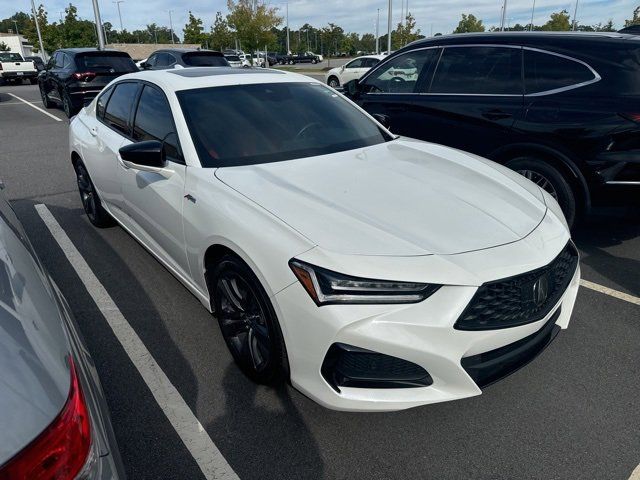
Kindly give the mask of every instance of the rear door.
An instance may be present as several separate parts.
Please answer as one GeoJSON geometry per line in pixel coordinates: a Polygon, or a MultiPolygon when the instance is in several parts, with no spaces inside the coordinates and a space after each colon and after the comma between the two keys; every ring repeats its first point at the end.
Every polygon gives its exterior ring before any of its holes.
{"type": "Polygon", "coordinates": [[[522,117],[524,94],[522,76],[522,48],[517,46],[446,46],[443,50],[429,85],[423,85],[418,101],[423,116],[421,124],[408,127],[410,137],[420,134],[420,138],[486,156],[501,147],[509,139],[514,123],[522,117]]]}
{"type": "MultiPolygon", "coordinates": [[[[120,157],[119,150],[126,140],[131,138],[132,112],[135,101],[140,86],[138,82],[125,81],[115,84],[110,95],[103,95],[99,98],[97,106],[97,119],[94,124],[89,125],[91,135],[95,138],[95,145],[84,155],[92,155],[87,167],[96,187],[99,191],[102,201],[106,203],[114,215],[124,223],[126,219],[122,219],[123,200],[119,174],[120,157]]],[[[88,120],[93,118],[87,115],[88,120]]]]}

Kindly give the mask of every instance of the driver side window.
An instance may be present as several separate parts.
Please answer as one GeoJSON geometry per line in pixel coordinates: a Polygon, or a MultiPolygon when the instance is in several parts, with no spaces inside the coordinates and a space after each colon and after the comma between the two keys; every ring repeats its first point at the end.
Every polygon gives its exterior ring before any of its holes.
{"type": "Polygon", "coordinates": [[[363,59],[356,59],[347,64],[345,68],[349,69],[354,68],[359,68],[363,67],[363,59]]]}
{"type": "Polygon", "coordinates": [[[421,85],[425,82],[426,77],[431,72],[440,52],[440,48],[430,48],[411,51],[403,54],[391,59],[373,71],[364,81],[362,86],[364,93],[418,93],[424,90],[421,85]]]}

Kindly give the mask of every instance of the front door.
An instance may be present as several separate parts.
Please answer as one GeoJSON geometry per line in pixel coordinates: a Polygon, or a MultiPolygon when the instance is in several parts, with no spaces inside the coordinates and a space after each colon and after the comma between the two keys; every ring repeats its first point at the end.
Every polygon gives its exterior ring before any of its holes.
{"type": "Polygon", "coordinates": [[[131,223],[130,228],[138,236],[163,260],[185,278],[190,278],[190,272],[187,264],[182,221],[182,210],[186,169],[181,153],[170,107],[165,95],[160,89],[149,84],[145,84],[141,93],[137,107],[133,117],[133,141],[157,140],[163,142],[166,155],[166,165],[160,172],[151,172],[128,168],[119,160],[119,176],[124,202],[124,210],[131,223]]]}

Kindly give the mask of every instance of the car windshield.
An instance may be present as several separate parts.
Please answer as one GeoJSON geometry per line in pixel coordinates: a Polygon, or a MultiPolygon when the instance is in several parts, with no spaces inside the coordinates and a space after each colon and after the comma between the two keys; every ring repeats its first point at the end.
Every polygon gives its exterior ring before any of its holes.
{"type": "Polygon", "coordinates": [[[76,58],[77,67],[81,70],[115,73],[121,73],[138,71],[138,69],[133,61],[129,56],[123,55],[110,55],[102,53],[90,54],[77,55],[76,58]]]}
{"type": "Polygon", "coordinates": [[[202,52],[196,52],[192,53],[183,55],[183,60],[186,65],[193,66],[228,66],[228,62],[224,57],[219,54],[213,54],[202,52]]]}
{"type": "Polygon", "coordinates": [[[321,84],[309,83],[272,83],[265,84],[236,85],[179,91],[177,94],[203,167],[216,167],[258,164],[334,153],[378,144],[394,139],[341,95],[321,84]]]}
{"type": "Polygon", "coordinates": [[[23,60],[20,54],[16,53],[0,52],[0,61],[18,61],[16,62],[23,61],[23,60]]]}

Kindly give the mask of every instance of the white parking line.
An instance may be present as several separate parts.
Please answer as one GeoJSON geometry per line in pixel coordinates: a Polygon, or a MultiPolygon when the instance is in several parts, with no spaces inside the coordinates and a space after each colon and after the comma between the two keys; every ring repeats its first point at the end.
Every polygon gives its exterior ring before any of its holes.
{"type": "Polygon", "coordinates": [[[43,204],[37,204],[35,208],[47,227],[67,258],[126,352],[148,386],[155,399],[208,480],[217,479],[231,480],[239,478],[227,462],[177,390],[172,384],[118,308],[108,293],[47,207],[43,204]]]}
{"type": "Polygon", "coordinates": [[[583,279],[580,282],[581,286],[602,293],[619,299],[633,304],[640,305],[640,298],[632,295],[609,288],[589,281],[583,279]]]}
{"type": "Polygon", "coordinates": [[[6,93],[9,95],[28,105],[46,115],[55,120],[59,122],[63,120],[59,118],[43,109],[28,101],[12,93],[6,93]]]}

